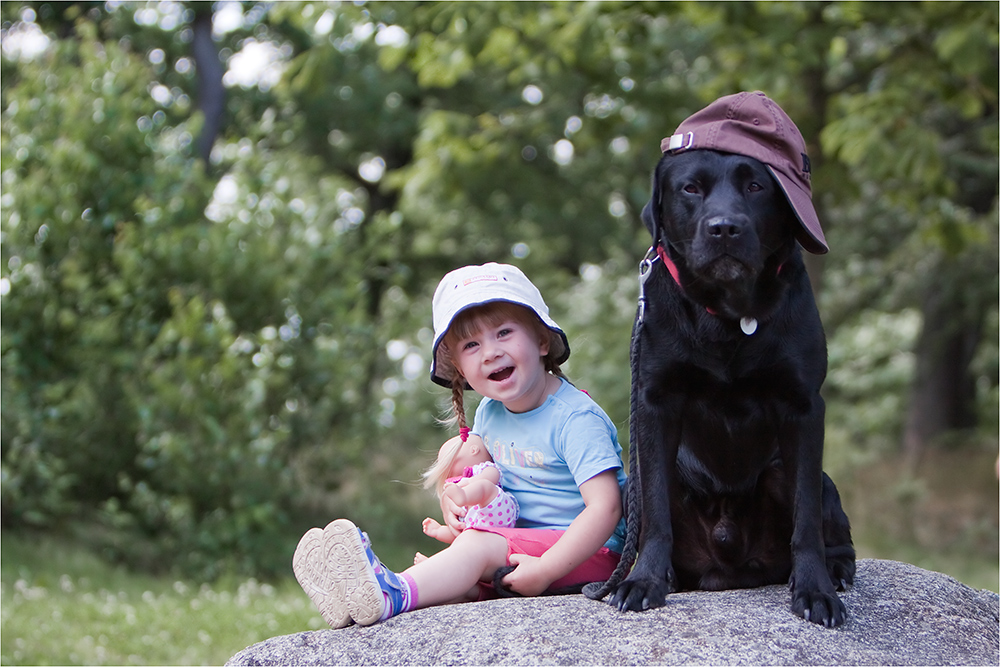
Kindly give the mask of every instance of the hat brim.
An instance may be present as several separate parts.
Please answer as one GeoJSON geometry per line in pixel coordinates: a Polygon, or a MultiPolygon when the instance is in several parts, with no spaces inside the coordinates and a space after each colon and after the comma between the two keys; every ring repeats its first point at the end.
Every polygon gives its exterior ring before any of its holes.
{"type": "Polygon", "coordinates": [[[826,254],[829,249],[809,192],[803,189],[796,180],[786,175],[769,164],[765,164],[772,175],[778,182],[794,212],[799,223],[799,228],[796,237],[802,247],[810,253],[819,255],[826,254]]]}
{"type": "MultiPolygon", "coordinates": [[[[456,311],[449,322],[448,326],[434,342],[432,353],[431,381],[445,388],[452,388],[452,377],[455,369],[448,354],[440,347],[447,330],[458,315],[471,308],[477,307],[496,302],[505,302],[526,307],[550,333],[549,355],[555,363],[560,364],[564,363],[570,355],[570,349],[566,335],[560,328],[551,325],[543,320],[533,309],[531,305],[512,299],[494,298],[466,305],[456,311]]],[[[464,389],[471,389],[467,382],[464,389]]]]}

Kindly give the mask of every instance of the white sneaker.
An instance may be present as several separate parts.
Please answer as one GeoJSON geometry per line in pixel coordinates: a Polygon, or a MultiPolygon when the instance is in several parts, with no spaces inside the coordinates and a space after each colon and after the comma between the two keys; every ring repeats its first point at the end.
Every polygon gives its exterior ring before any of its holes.
{"type": "Polygon", "coordinates": [[[388,575],[395,584],[398,577],[384,568],[371,550],[365,535],[348,519],[338,519],[327,525],[323,532],[331,562],[335,588],[344,591],[345,603],[352,619],[360,625],[370,625],[379,621],[386,610],[386,602],[384,590],[388,589],[398,597],[398,592],[385,581],[388,575]]]}
{"type": "Polygon", "coordinates": [[[309,596],[327,623],[334,629],[339,629],[350,625],[352,621],[345,598],[344,582],[336,580],[332,559],[329,550],[333,543],[324,539],[325,531],[318,528],[312,528],[302,536],[293,555],[293,572],[300,585],[309,596]]]}

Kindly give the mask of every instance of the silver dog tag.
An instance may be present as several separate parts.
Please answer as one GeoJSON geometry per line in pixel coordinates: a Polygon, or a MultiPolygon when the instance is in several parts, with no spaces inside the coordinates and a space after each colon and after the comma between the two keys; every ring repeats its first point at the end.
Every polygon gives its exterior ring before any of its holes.
{"type": "Polygon", "coordinates": [[[752,335],[757,330],[758,324],[757,319],[750,317],[743,317],[740,321],[740,325],[741,329],[745,335],[752,335]]]}

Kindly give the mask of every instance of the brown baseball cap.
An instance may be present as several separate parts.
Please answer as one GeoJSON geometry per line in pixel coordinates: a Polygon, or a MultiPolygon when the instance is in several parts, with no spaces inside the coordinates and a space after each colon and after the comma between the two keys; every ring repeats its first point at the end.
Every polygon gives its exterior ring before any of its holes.
{"type": "Polygon", "coordinates": [[[812,202],[810,178],[810,163],[802,135],[792,120],[776,103],[761,92],[747,92],[721,97],[682,122],[673,135],[662,140],[661,149],[664,154],[689,150],[706,149],[742,155],[757,159],[767,167],[779,184],[796,214],[800,227],[796,236],[803,248],[814,254],[825,254],[829,248],[812,202]]]}

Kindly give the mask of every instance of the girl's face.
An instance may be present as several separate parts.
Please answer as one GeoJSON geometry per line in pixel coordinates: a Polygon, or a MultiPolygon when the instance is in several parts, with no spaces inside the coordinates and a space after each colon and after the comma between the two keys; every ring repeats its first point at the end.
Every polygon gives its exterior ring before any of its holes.
{"type": "Polygon", "coordinates": [[[541,340],[537,329],[517,318],[511,318],[492,324],[482,318],[475,332],[457,340],[453,350],[454,363],[472,388],[483,396],[501,401],[508,410],[517,413],[527,412],[541,406],[547,396],[558,388],[560,381],[545,371],[543,358],[549,351],[549,339],[541,340]]]}

